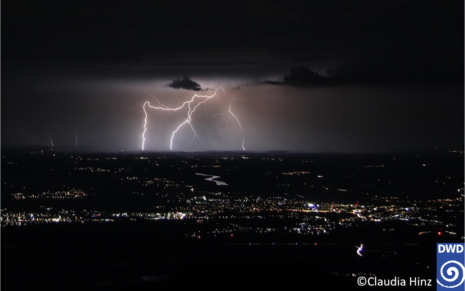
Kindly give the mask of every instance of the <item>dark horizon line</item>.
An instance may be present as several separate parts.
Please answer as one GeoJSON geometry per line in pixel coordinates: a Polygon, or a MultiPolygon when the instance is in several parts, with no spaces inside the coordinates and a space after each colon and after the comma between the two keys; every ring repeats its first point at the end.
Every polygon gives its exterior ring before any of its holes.
{"type": "Polygon", "coordinates": [[[373,152],[354,152],[316,151],[286,150],[240,150],[219,150],[197,151],[163,151],[141,150],[106,150],[92,149],[91,147],[81,146],[5,146],[1,146],[0,150],[3,151],[19,150],[24,149],[50,149],[53,151],[54,149],[67,150],[79,153],[111,154],[168,154],[193,154],[195,155],[213,153],[257,154],[264,153],[272,154],[276,153],[285,154],[309,154],[332,155],[358,155],[356,154],[368,155],[404,154],[445,153],[452,151],[458,151],[463,153],[465,149],[435,149],[427,150],[423,149],[419,150],[397,150],[373,152]],[[81,151],[74,151],[78,149],[81,151]]]}

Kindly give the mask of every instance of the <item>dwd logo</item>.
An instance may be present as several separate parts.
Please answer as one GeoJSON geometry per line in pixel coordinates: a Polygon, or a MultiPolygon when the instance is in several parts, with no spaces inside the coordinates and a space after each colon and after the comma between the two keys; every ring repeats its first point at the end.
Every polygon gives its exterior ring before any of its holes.
{"type": "Polygon", "coordinates": [[[437,243],[437,290],[464,290],[465,273],[465,269],[464,265],[465,257],[464,249],[465,243],[437,243]]]}

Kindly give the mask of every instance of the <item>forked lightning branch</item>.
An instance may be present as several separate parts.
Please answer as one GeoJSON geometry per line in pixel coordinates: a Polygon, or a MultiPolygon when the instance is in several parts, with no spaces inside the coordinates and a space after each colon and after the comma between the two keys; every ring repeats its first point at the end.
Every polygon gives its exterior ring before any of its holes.
{"type": "MultiPolygon", "coordinates": [[[[184,102],[178,107],[169,107],[159,102],[159,100],[155,97],[154,97],[158,104],[158,106],[152,106],[148,100],[143,105],[143,109],[145,116],[143,128],[144,127],[142,135],[142,144],[141,146],[142,150],[145,150],[145,145],[147,128],[148,124],[148,117],[147,108],[156,110],[169,111],[178,111],[182,110],[187,107],[186,119],[181,122],[171,134],[170,143],[170,150],[173,150],[173,146],[174,140],[176,135],[183,126],[189,125],[191,129],[194,134],[194,138],[200,139],[196,132],[192,123],[192,117],[198,107],[205,103],[209,100],[215,97],[220,89],[224,92],[227,93],[224,89],[220,87],[215,90],[214,94],[210,95],[199,95],[195,94],[190,100],[184,102]]],[[[236,120],[242,135],[242,150],[245,150],[245,143],[243,129],[241,124],[237,116],[233,113],[232,108],[232,101],[229,105],[228,113],[236,120]]]]}

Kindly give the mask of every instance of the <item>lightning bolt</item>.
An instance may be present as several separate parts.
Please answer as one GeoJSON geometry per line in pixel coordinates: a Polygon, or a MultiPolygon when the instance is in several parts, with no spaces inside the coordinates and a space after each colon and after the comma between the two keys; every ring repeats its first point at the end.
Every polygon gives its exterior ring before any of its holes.
{"type": "Polygon", "coordinates": [[[241,131],[242,137],[242,148],[245,152],[245,148],[244,146],[245,140],[244,136],[243,129],[239,120],[236,116],[232,111],[231,109],[233,101],[232,101],[229,106],[229,112],[236,120],[238,124],[241,131]]]}
{"type": "MultiPolygon", "coordinates": [[[[164,104],[160,102],[157,98],[153,96],[149,93],[153,98],[155,98],[159,106],[152,106],[149,101],[146,101],[143,106],[144,116],[145,114],[144,123],[144,129],[142,135],[142,150],[145,150],[145,143],[146,139],[145,136],[147,129],[148,118],[147,107],[151,109],[166,111],[177,111],[181,110],[186,107],[188,108],[187,115],[186,119],[178,125],[171,135],[170,142],[170,150],[173,150],[173,142],[175,137],[178,132],[184,125],[188,124],[194,134],[193,140],[197,137],[200,140],[191,122],[194,113],[198,107],[205,103],[210,99],[215,97],[220,89],[224,92],[228,93],[221,87],[215,90],[214,94],[210,95],[196,95],[192,96],[190,100],[183,102],[180,106],[171,108],[164,104]],[[196,103],[194,103],[196,99],[204,99],[196,103]]],[[[237,121],[242,132],[243,139],[242,146],[243,150],[245,150],[244,145],[244,138],[243,134],[242,127],[238,119],[231,110],[231,103],[229,109],[230,114],[234,116],[237,121]]]]}
{"type": "Polygon", "coordinates": [[[54,145],[53,141],[49,134],[47,133],[49,132],[46,133],[48,138],[50,139],[51,144],[52,148],[54,145]]]}
{"type": "Polygon", "coordinates": [[[147,93],[153,98],[157,101],[158,104],[166,108],[168,108],[168,106],[160,102],[157,97],[152,95],[150,92],[146,91],[145,92],[147,93]]]}

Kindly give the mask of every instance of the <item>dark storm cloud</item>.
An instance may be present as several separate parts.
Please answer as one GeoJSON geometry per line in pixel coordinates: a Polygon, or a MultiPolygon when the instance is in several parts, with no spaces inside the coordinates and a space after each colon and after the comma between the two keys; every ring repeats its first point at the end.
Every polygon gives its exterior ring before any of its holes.
{"type": "Polygon", "coordinates": [[[327,76],[323,76],[315,72],[304,66],[293,67],[290,73],[282,78],[282,80],[267,80],[261,83],[276,85],[284,85],[300,87],[304,87],[331,84],[333,85],[348,84],[379,83],[463,83],[464,77],[463,64],[464,60],[463,55],[441,55],[433,58],[420,52],[416,54],[403,52],[391,52],[385,55],[374,55],[345,62],[338,65],[334,68],[327,71],[327,76]]]}
{"type": "MultiPolygon", "coordinates": [[[[260,68],[264,79],[271,70],[303,65],[321,74],[332,67],[333,76],[348,82],[387,80],[408,82],[413,79],[429,81],[433,79],[463,79],[463,70],[444,71],[449,66],[441,64],[442,58],[448,58],[447,63],[463,66],[463,1],[417,0],[379,0],[375,2],[368,0],[346,1],[341,0],[276,2],[272,4],[265,0],[249,1],[208,1],[203,5],[197,5],[193,1],[181,0],[177,1],[158,1],[154,4],[130,5],[121,0],[111,4],[111,13],[106,4],[72,5],[62,1],[5,1],[4,6],[3,33],[2,62],[12,62],[11,67],[17,67],[18,62],[33,66],[44,64],[59,66],[65,65],[94,67],[99,66],[116,66],[134,68],[146,66],[181,67],[180,72],[187,72],[184,68],[195,66],[203,68],[214,75],[223,70],[236,70],[238,66],[244,75],[253,68],[260,68]],[[368,57],[374,58],[377,65],[373,69],[348,67],[335,68],[334,59],[349,62],[369,64],[368,57]],[[395,62],[397,72],[389,68],[398,57],[402,60],[395,62]]],[[[309,77],[291,77],[285,84],[313,84],[322,81],[309,77]]]]}
{"type": "Polygon", "coordinates": [[[192,80],[186,76],[181,77],[183,78],[175,79],[172,82],[172,83],[166,85],[168,86],[175,89],[183,89],[187,90],[200,91],[202,90],[200,85],[192,80]]]}
{"type": "Polygon", "coordinates": [[[328,71],[328,76],[337,83],[390,83],[394,82],[399,83],[463,83],[464,76],[463,65],[463,55],[458,55],[452,56],[444,55],[435,57],[410,54],[399,54],[401,53],[384,56],[370,57],[363,59],[359,59],[338,65],[336,68],[328,71]]]}
{"type": "Polygon", "coordinates": [[[330,79],[319,74],[315,72],[304,66],[299,66],[291,68],[290,74],[283,77],[283,81],[274,81],[266,80],[264,83],[275,85],[286,85],[300,87],[312,86],[316,85],[329,84],[331,80],[330,79]]]}

